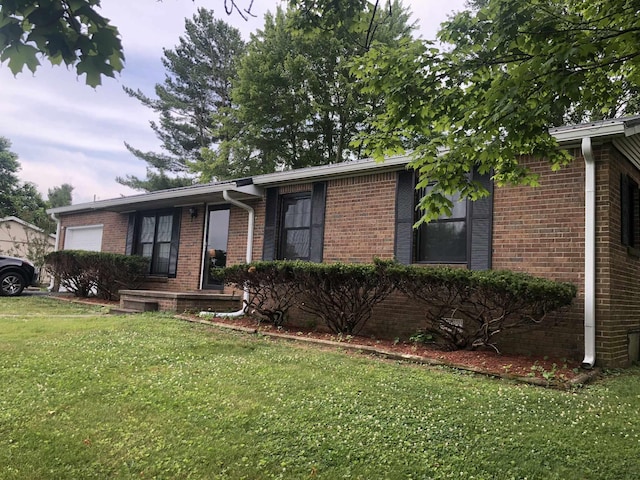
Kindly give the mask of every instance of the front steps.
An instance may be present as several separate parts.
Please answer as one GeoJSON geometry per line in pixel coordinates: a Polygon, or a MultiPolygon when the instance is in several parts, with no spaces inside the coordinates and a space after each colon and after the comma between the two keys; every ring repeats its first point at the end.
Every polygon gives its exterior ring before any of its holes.
{"type": "Polygon", "coordinates": [[[172,292],[148,290],[120,290],[120,305],[118,309],[113,309],[114,313],[135,313],[151,311],[167,311],[180,313],[187,312],[191,313],[204,311],[217,312],[232,312],[241,309],[242,294],[209,293],[200,291],[194,292],[172,292]]]}

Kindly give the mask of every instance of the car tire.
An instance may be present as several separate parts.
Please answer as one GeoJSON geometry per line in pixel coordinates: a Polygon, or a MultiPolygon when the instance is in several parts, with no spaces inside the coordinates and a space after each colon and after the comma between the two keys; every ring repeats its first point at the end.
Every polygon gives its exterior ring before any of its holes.
{"type": "Polygon", "coordinates": [[[26,283],[23,277],[19,273],[15,272],[6,272],[1,274],[0,275],[0,295],[5,296],[17,296],[21,294],[25,287],[26,283]]]}

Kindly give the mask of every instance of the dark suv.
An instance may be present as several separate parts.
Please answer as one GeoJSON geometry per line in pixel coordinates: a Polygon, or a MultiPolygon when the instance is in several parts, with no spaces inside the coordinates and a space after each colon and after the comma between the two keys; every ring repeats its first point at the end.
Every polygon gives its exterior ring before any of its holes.
{"type": "Polygon", "coordinates": [[[0,256],[0,295],[5,296],[16,296],[21,294],[25,287],[38,284],[38,271],[32,263],[27,260],[13,257],[0,256]]]}

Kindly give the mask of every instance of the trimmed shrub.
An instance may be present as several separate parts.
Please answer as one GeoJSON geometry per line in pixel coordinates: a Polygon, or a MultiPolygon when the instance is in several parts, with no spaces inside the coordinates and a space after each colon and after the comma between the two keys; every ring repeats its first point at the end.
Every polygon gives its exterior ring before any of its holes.
{"type": "Polygon", "coordinates": [[[293,306],[319,317],[333,333],[356,334],[371,316],[373,307],[389,295],[393,289],[385,274],[385,269],[388,263],[378,262],[371,264],[346,264],[342,263],[326,264],[298,261],[272,261],[270,262],[257,262],[228,267],[221,272],[225,283],[249,290],[249,303],[245,308],[248,313],[257,313],[277,325],[281,325],[286,319],[288,310],[293,306]]]}
{"type": "Polygon", "coordinates": [[[132,256],[110,253],[73,250],[63,250],[50,253],[45,259],[48,268],[54,276],[59,277],[61,286],[80,297],[88,297],[94,294],[108,300],[117,299],[119,290],[139,287],[143,280],[148,267],[148,259],[138,256],[132,256]]]}
{"type": "Polygon", "coordinates": [[[393,285],[409,297],[424,304],[426,324],[423,333],[445,349],[472,349],[480,347],[491,347],[498,350],[493,340],[499,332],[537,324],[543,321],[547,314],[570,305],[577,292],[576,287],[569,283],[556,282],[521,273],[506,271],[475,271],[442,267],[422,267],[394,265],[386,270],[393,285]]]}
{"type": "Polygon", "coordinates": [[[384,300],[392,292],[393,286],[385,272],[389,262],[377,261],[372,264],[351,264],[339,263],[327,264],[303,262],[298,262],[294,270],[296,280],[303,293],[303,301],[297,305],[302,310],[317,316],[323,321],[332,332],[352,335],[356,334],[361,330],[372,315],[374,306],[384,300]]]}
{"type": "Polygon", "coordinates": [[[244,305],[245,312],[249,315],[256,316],[261,320],[265,319],[277,326],[283,325],[287,319],[289,309],[293,306],[300,291],[292,270],[294,262],[278,261],[259,261],[248,264],[240,264],[220,269],[212,269],[212,275],[222,279],[228,285],[233,285],[241,289],[247,289],[249,296],[248,304],[244,305]]]}

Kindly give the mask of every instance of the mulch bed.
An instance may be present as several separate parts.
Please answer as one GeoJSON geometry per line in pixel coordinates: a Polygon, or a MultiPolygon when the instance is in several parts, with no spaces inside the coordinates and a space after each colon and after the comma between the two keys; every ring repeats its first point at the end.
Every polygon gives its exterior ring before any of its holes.
{"type": "Polygon", "coordinates": [[[233,318],[218,318],[205,320],[193,315],[182,315],[178,317],[188,320],[208,323],[253,333],[258,333],[288,340],[310,342],[332,347],[346,349],[355,352],[378,355],[386,358],[435,365],[443,365],[488,375],[511,379],[542,386],[567,389],[582,385],[597,377],[600,373],[599,369],[583,370],[577,361],[559,358],[499,354],[494,350],[474,350],[443,351],[428,345],[409,342],[401,342],[358,336],[345,336],[294,327],[276,327],[249,317],[233,318]]]}

